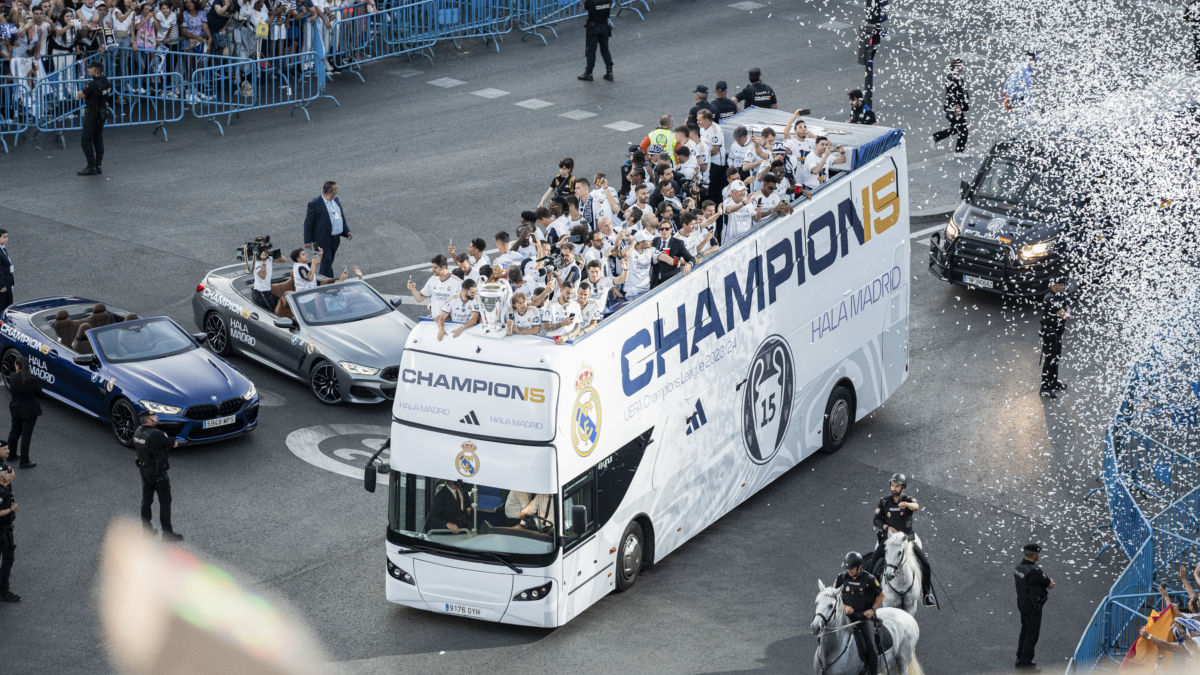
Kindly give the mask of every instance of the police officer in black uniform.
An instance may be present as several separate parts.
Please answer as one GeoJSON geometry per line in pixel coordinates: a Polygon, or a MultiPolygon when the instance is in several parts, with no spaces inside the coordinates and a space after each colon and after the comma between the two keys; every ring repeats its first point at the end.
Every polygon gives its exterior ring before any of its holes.
{"type": "Polygon", "coordinates": [[[866,673],[877,673],[878,657],[875,634],[875,612],[882,604],[884,597],[878,581],[873,575],[863,569],[863,556],[855,550],[847,553],[844,559],[845,572],[840,573],[835,580],[835,587],[840,588],[841,598],[847,614],[852,622],[857,622],[854,627],[865,647],[866,673]]]}
{"type": "Polygon", "coordinates": [[[962,60],[956,58],[951,61],[949,72],[946,77],[947,81],[943,106],[945,116],[949,123],[949,128],[934,132],[933,139],[935,144],[953,135],[957,136],[955,152],[960,155],[965,151],[967,145],[969,132],[965,114],[970,110],[970,93],[962,77],[964,69],[962,60]]]}
{"type": "Polygon", "coordinates": [[[20,602],[20,596],[10,591],[10,576],[15,557],[15,544],[13,528],[17,506],[12,490],[12,483],[15,477],[14,471],[7,463],[10,448],[5,444],[0,444],[0,602],[20,602]]]}
{"type": "Polygon", "coordinates": [[[107,103],[111,90],[111,85],[102,72],[102,65],[98,62],[93,62],[88,65],[87,72],[92,78],[76,96],[85,101],[85,111],[82,124],[82,146],[87,162],[87,167],[76,174],[83,176],[102,174],[102,163],[104,152],[102,135],[107,111],[107,103]]]}
{"type": "Polygon", "coordinates": [[[878,572],[886,559],[885,540],[892,531],[904,532],[913,543],[913,551],[922,569],[922,597],[926,606],[937,606],[936,599],[931,586],[931,568],[921,546],[915,540],[912,524],[913,515],[921,506],[904,492],[908,478],[903,473],[894,473],[889,482],[890,494],[880,499],[876,507],[873,521],[876,528],[877,544],[871,559],[871,567],[878,572]]]}
{"type": "Polygon", "coordinates": [[[761,81],[761,71],[759,67],[750,68],[748,75],[749,82],[744,89],[735,96],[735,100],[741,103],[744,109],[752,105],[761,108],[769,108],[774,109],[778,107],[775,92],[771,87],[761,81]]]}
{"type": "Polygon", "coordinates": [[[721,117],[731,115],[739,111],[735,101],[727,97],[728,86],[725,80],[721,80],[716,82],[714,87],[715,97],[711,104],[717,109],[719,114],[714,116],[714,121],[719,123],[721,117]]]}
{"type": "Polygon", "coordinates": [[[1058,368],[1062,350],[1062,340],[1066,321],[1070,316],[1070,308],[1069,299],[1066,293],[1067,284],[1065,276],[1056,276],[1050,283],[1048,292],[1043,296],[1041,321],[1042,361],[1042,369],[1040,395],[1044,397],[1056,398],[1056,392],[1067,388],[1059,379],[1058,368]]]}
{"type": "Polygon", "coordinates": [[[612,28],[609,21],[612,4],[612,0],[583,0],[582,5],[587,14],[585,26],[586,36],[586,71],[577,78],[584,81],[593,81],[592,73],[595,65],[596,50],[598,46],[606,67],[606,72],[603,78],[608,81],[613,81],[613,63],[609,48],[609,42],[612,32],[612,28]]]}
{"type": "Polygon", "coordinates": [[[714,104],[708,101],[709,89],[706,85],[700,84],[694,90],[696,104],[692,106],[688,113],[686,124],[690,126],[697,123],[697,115],[700,109],[708,109],[712,114],[715,122],[719,117],[720,112],[714,104]]]}
{"type": "Polygon", "coordinates": [[[154,412],[142,411],[139,417],[140,425],[133,435],[134,448],[137,454],[136,463],[139,469],[142,481],[141,518],[147,529],[151,530],[152,506],[155,494],[158,494],[163,539],[180,540],[184,537],[174,531],[171,521],[171,488],[167,473],[169,469],[168,450],[177,446],[177,442],[157,427],[158,420],[154,412]]]}
{"type": "Polygon", "coordinates": [[[1054,587],[1054,581],[1047,576],[1038,564],[1041,547],[1036,543],[1029,543],[1023,547],[1024,558],[1015,566],[1014,577],[1017,599],[1017,604],[1021,619],[1021,627],[1015,665],[1017,669],[1038,669],[1033,661],[1035,647],[1039,637],[1042,609],[1047,599],[1049,589],[1054,587]]]}

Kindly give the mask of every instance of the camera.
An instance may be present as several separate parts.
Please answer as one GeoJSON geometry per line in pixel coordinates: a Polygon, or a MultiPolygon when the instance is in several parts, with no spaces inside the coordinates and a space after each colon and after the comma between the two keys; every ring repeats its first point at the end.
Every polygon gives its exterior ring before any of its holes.
{"type": "Polygon", "coordinates": [[[238,261],[252,261],[258,259],[263,251],[269,251],[271,259],[276,259],[282,256],[281,249],[273,249],[269,235],[263,235],[254,238],[253,240],[247,242],[241,247],[235,249],[236,257],[238,261]]]}

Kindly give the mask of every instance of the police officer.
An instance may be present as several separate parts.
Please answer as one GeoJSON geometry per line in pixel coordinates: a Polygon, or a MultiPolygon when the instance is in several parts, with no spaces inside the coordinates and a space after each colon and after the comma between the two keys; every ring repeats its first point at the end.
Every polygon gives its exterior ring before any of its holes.
{"type": "Polygon", "coordinates": [[[936,599],[931,587],[931,568],[922,548],[914,539],[914,533],[912,525],[913,515],[920,507],[918,503],[904,492],[908,478],[903,473],[894,473],[889,482],[890,494],[880,499],[875,510],[874,525],[877,529],[877,545],[872,555],[872,567],[877,571],[885,559],[885,540],[891,532],[904,532],[913,543],[913,550],[922,570],[922,597],[926,606],[936,606],[936,599]]]}
{"type": "Polygon", "coordinates": [[[609,48],[609,40],[613,29],[609,21],[612,4],[612,0],[583,0],[582,5],[587,14],[585,26],[586,36],[586,71],[577,78],[584,81],[593,81],[592,73],[594,68],[597,45],[606,66],[606,72],[603,78],[608,81],[613,81],[613,63],[609,48]]]}
{"type": "Polygon", "coordinates": [[[700,109],[708,109],[713,115],[714,120],[718,118],[720,113],[716,106],[712,103],[708,101],[709,89],[706,85],[700,84],[694,90],[696,104],[692,106],[688,113],[686,124],[688,125],[697,124],[697,115],[700,109]]]}
{"type": "Polygon", "coordinates": [[[712,102],[713,106],[717,108],[719,114],[714,115],[714,121],[719,122],[721,117],[732,115],[738,111],[736,102],[727,97],[728,86],[725,80],[716,81],[714,89],[715,97],[712,102]]]}
{"type": "Polygon", "coordinates": [[[882,604],[884,597],[878,581],[873,575],[863,569],[863,556],[854,550],[846,554],[844,560],[845,571],[837,576],[834,586],[841,589],[841,598],[847,614],[852,622],[857,622],[853,627],[865,644],[866,660],[866,673],[878,673],[878,656],[876,647],[874,619],[875,612],[882,604]]]}
{"type": "Polygon", "coordinates": [[[1047,576],[1037,563],[1040,556],[1040,544],[1030,543],[1023,547],[1024,558],[1015,566],[1014,577],[1018,608],[1021,619],[1021,627],[1015,665],[1017,669],[1038,669],[1033,661],[1035,647],[1039,637],[1042,609],[1047,599],[1049,589],[1054,587],[1054,581],[1047,576]]]}
{"type": "Polygon", "coordinates": [[[967,145],[969,132],[965,114],[970,110],[970,93],[962,77],[964,68],[962,59],[955,58],[951,61],[949,71],[946,77],[947,81],[943,106],[945,116],[949,123],[949,128],[933,133],[933,139],[935,144],[942,141],[952,135],[956,135],[955,157],[964,158],[967,145]]]}
{"type": "Polygon", "coordinates": [[[103,130],[107,109],[107,101],[111,91],[111,85],[102,73],[102,65],[98,61],[88,64],[87,71],[92,78],[76,96],[85,101],[85,111],[82,124],[82,146],[87,162],[87,167],[76,174],[81,176],[98,175],[102,173],[103,147],[103,130]]]}
{"type": "Polygon", "coordinates": [[[9,449],[6,443],[0,446],[0,602],[20,602],[20,596],[10,591],[10,576],[15,557],[15,546],[13,524],[18,506],[14,498],[11,485],[15,477],[13,469],[7,464],[9,449]]]}
{"type": "Polygon", "coordinates": [[[157,427],[158,417],[150,411],[142,411],[139,416],[140,425],[133,435],[134,448],[137,454],[136,462],[142,479],[142,487],[141,518],[147,529],[151,530],[152,506],[155,494],[158,494],[163,539],[182,540],[183,536],[174,531],[171,522],[171,492],[169,478],[167,474],[169,469],[168,450],[177,446],[177,442],[157,427]]]}
{"type": "Polygon", "coordinates": [[[761,69],[753,66],[748,72],[749,82],[744,89],[735,96],[735,100],[741,103],[744,109],[752,105],[761,108],[778,108],[775,91],[768,85],[761,81],[761,69]]]}
{"type": "Polygon", "coordinates": [[[1042,369],[1040,395],[1044,397],[1056,398],[1056,391],[1066,390],[1066,385],[1058,379],[1058,369],[1062,348],[1062,337],[1065,330],[1065,322],[1070,316],[1070,306],[1066,291],[1066,277],[1058,276],[1051,280],[1048,292],[1043,296],[1041,321],[1042,361],[1042,369]]]}

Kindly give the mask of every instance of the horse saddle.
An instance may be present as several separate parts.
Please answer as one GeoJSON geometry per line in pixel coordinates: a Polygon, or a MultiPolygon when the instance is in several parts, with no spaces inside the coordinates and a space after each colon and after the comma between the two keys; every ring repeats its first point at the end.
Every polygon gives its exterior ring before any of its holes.
{"type": "MultiPolygon", "coordinates": [[[[875,630],[876,644],[876,652],[880,658],[893,647],[894,641],[891,631],[877,618],[873,618],[875,630]]],[[[862,636],[855,630],[854,635],[855,643],[859,653],[860,659],[865,662],[867,658],[866,646],[863,642],[862,636]]]]}

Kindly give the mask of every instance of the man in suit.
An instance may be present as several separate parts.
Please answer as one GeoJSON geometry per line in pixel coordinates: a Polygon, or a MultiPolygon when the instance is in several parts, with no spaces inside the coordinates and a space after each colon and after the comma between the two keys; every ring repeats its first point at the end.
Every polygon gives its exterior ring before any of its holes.
{"type": "Polygon", "coordinates": [[[0,313],[13,304],[13,287],[14,283],[13,266],[7,252],[7,247],[9,235],[7,230],[0,228],[0,313]]]}
{"type": "Polygon", "coordinates": [[[304,246],[310,250],[315,246],[324,251],[318,273],[329,278],[334,278],[333,262],[341,237],[352,239],[340,202],[337,197],[338,187],[335,181],[326,181],[323,186],[322,195],[308,202],[304,226],[304,246]]]}

